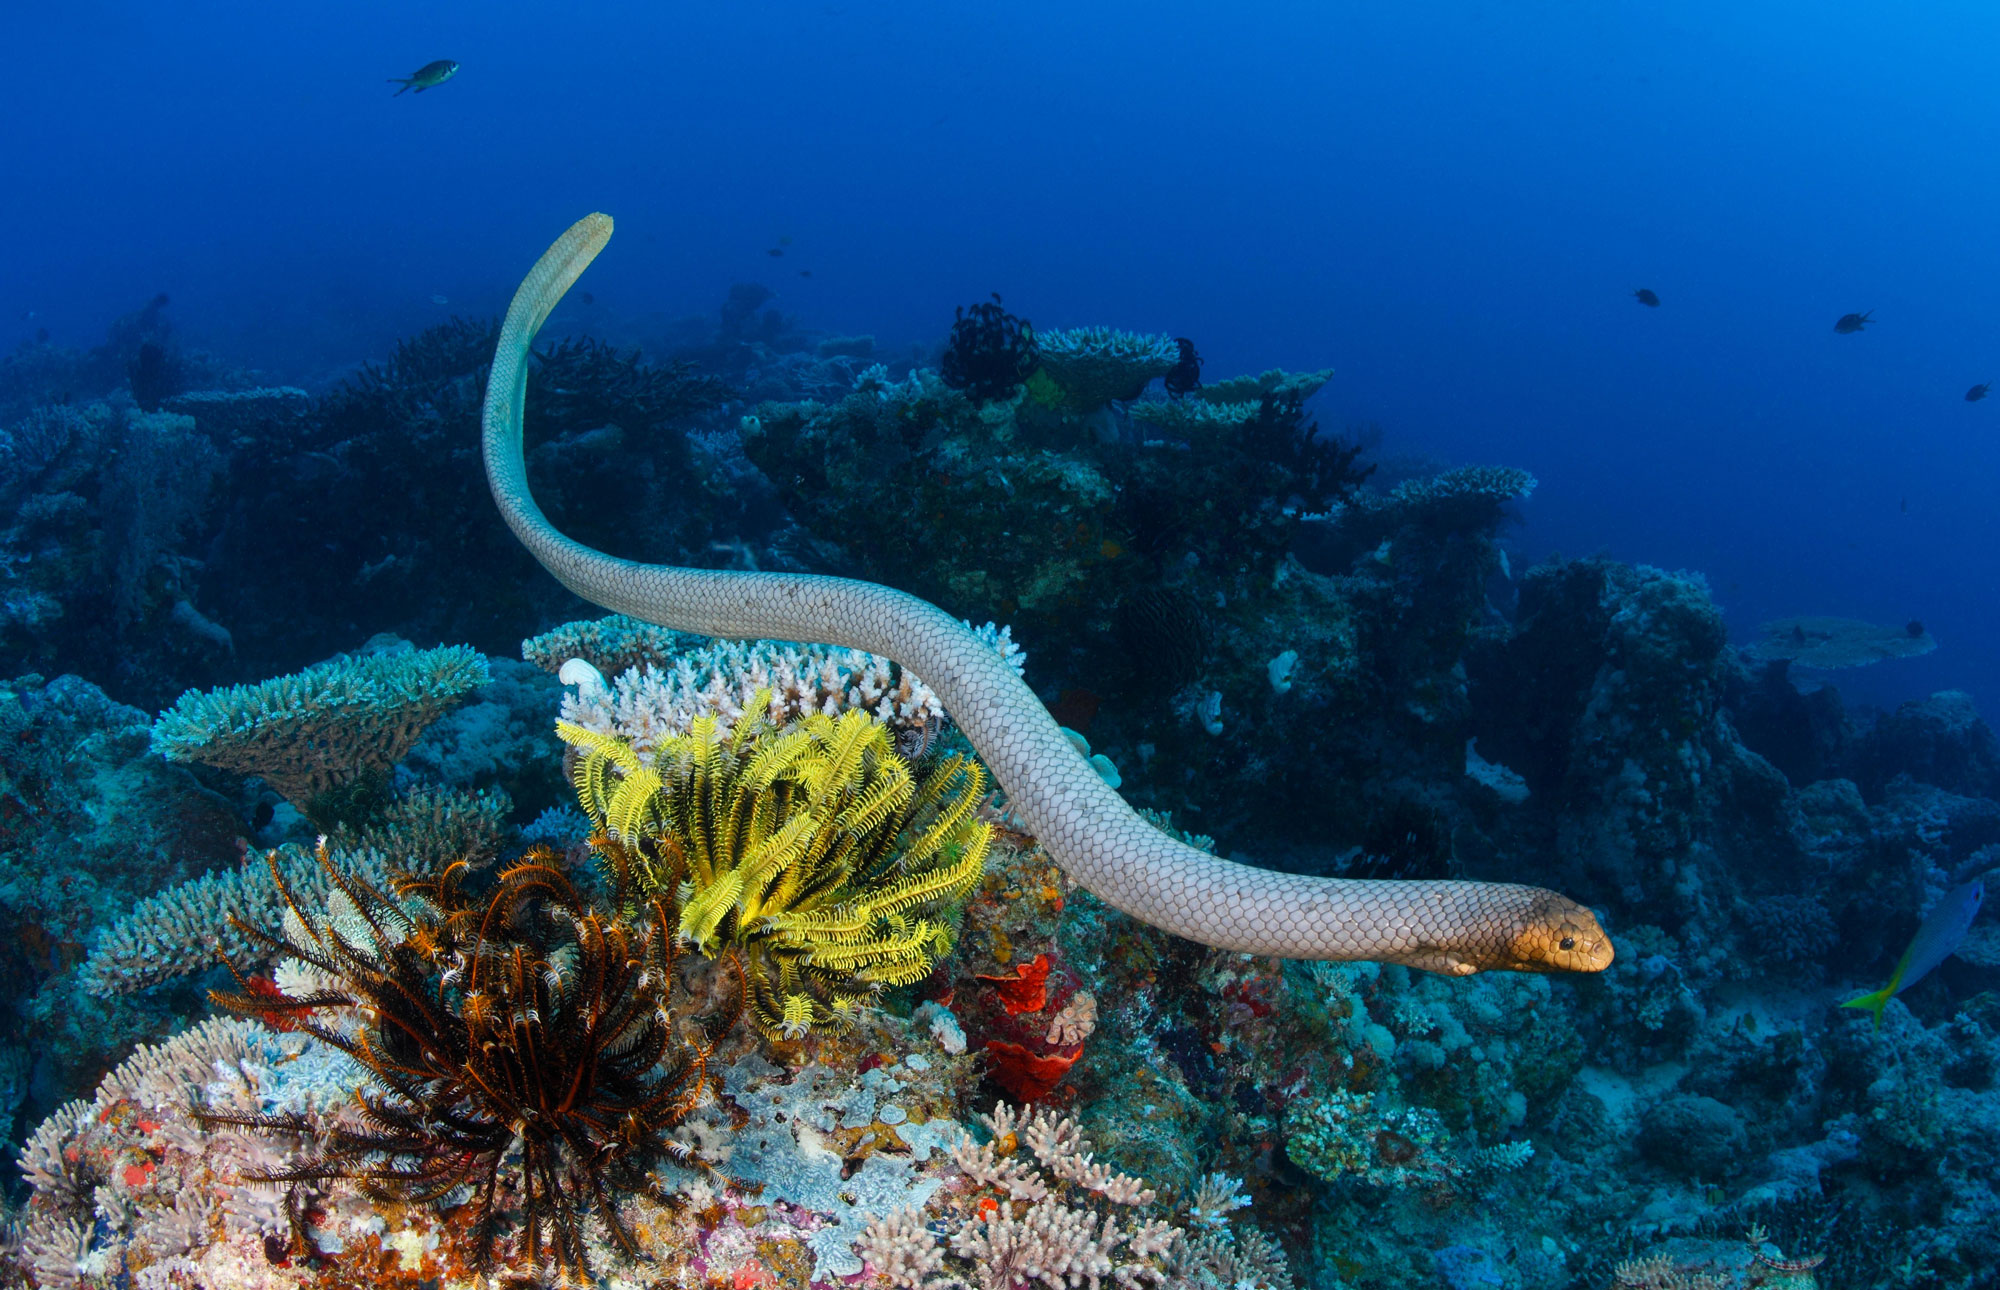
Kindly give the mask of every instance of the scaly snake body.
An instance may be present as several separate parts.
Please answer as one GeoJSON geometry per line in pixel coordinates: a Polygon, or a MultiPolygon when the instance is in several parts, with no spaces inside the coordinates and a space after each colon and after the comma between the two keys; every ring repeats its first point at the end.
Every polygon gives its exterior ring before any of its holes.
{"type": "Polygon", "coordinates": [[[1460,975],[1484,970],[1597,971],[1612,961],[1612,945],[1589,910],[1554,891],[1520,885],[1476,882],[1333,879],[1288,875],[1228,862],[1181,843],[1139,817],[1076,751],[1034,693],[993,650],[945,612],[913,596],[876,584],[823,576],[700,570],[638,563],[600,553],[557,532],[530,495],[523,456],[522,413],[531,343],[552,309],[611,237],[611,218],[595,213],[577,222],[541,257],[513,299],[496,348],[484,409],[483,450],[491,490],[508,525],[545,568],[574,593],[602,607],[669,628],[716,637],[825,642],[892,658],[928,683],[1007,793],[1008,804],[1073,880],[1112,906],[1166,931],[1215,947],[1289,958],[1377,961],[1460,975]]]}

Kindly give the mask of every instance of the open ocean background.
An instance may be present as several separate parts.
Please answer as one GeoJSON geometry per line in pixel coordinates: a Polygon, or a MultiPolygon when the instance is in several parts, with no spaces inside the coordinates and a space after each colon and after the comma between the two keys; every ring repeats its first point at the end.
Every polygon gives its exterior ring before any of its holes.
{"type": "Polygon", "coordinates": [[[957,305],[999,290],[1010,309],[1043,325],[1103,324],[1196,337],[1211,379],[1268,366],[1339,369],[1314,408],[1330,429],[1378,422],[1388,451],[1523,466],[1542,481],[1511,541],[1520,556],[1591,553],[1706,573],[1739,641],[1764,619],[1800,613],[1926,623],[1942,644],[1935,654],[1840,676],[1848,701],[1890,703],[1941,688],[1971,689],[1993,714],[2000,608],[1991,590],[2000,400],[1966,404],[1966,387],[2000,377],[2000,178],[1993,161],[2000,134],[2000,10],[1973,3],[1134,3],[969,5],[945,3],[142,5],[83,2],[12,8],[0,64],[0,348],[47,328],[56,343],[89,347],[112,319],[163,290],[183,344],[315,389],[449,314],[495,314],[542,246],[586,210],[614,213],[622,235],[591,279],[593,317],[571,302],[553,323],[641,344],[679,316],[710,312],[733,281],[763,281],[805,326],[876,334],[886,348],[939,342],[957,305]],[[385,82],[437,57],[464,64],[450,84],[397,98],[385,82]],[[1872,309],[1862,335],[1834,335],[1834,318],[1872,309]]]}

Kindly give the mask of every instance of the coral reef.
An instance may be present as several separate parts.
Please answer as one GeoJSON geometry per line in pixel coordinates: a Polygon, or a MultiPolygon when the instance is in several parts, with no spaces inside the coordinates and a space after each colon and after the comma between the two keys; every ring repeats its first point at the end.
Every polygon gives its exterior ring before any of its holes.
{"type": "MultiPolygon", "coordinates": [[[[654,897],[638,923],[601,916],[547,859],[534,855],[506,870],[483,900],[465,891],[463,863],[397,881],[395,899],[337,866],[322,848],[318,860],[330,893],[319,916],[305,914],[274,859],[270,867],[287,910],[282,936],[237,924],[282,960],[276,985],[231,968],[239,989],[215,1000],[233,1011],[299,1028],[367,1070],[374,1088],[359,1095],[360,1124],[334,1122],[302,1157],[246,1176],[247,1181],[285,1184],[295,1249],[312,1246],[303,1213],[313,1185],[336,1179],[357,1182],[366,1194],[416,1205],[441,1204],[464,1215],[463,1256],[474,1271],[493,1268],[506,1210],[521,1263],[532,1272],[552,1263],[566,1279],[592,1276],[586,1229],[594,1216],[626,1255],[638,1257],[638,1243],[621,1216],[621,1198],[641,1192],[672,1208],[679,1202],[651,1179],[656,1159],[700,1160],[674,1133],[709,1093],[713,1041],[732,1026],[742,1003],[740,982],[731,1002],[688,1032],[675,1007],[675,914],[670,897],[654,897]]],[[[203,1108],[194,1114],[201,1124],[311,1139],[316,1127],[307,1116],[203,1108]]]]}
{"type": "Polygon", "coordinates": [[[576,751],[574,774],[580,802],[602,835],[594,842],[620,874],[632,874],[644,891],[680,894],[677,934],[706,954],[737,952],[749,979],[751,1017],[770,1036],[798,1040],[817,1028],[845,1024],[858,1005],[926,978],[953,941],[947,909],[981,877],[993,829],[974,815],[988,782],[982,766],[956,754],[918,769],[897,754],[887,725],[862,711],[849,710],[836,719],[817,712],[781,727],[766,719],[738,721],[723,740],[715,717],[697,717],[685,734],[661,741],[643,757],[629,744],[564,721],[557,730],[576,751]]]}
{"type": "Polygon", "coordinates": [[[577,602],[523,570],[467,455],[491,328],[450,323],[326,394],[262,386],[181,346],[161,303],[130,314],[95,354],[33,341],[0,362],[0,654],[22,674],[0,685],[0,954],[19,986],[0,1038],[0,1121],[23,1158],[5,1275],[45,1287],[460,1286],[551,1281],[750,1287],[1080,1285],[1571,1288],[1818,1285],[1974,1290],[1999,1266],[2000,936],[1982,919],[1955,956],[1887,1005],[1880,1033],[1829,1002],[1881,984],[1936,898],[2000,862],[2000,745],[1969,695],[1949,690],[1879,713],[1844,706],[1828,670],[1933,648],[1924,626],[1789,619],[1734,649],[1701,576],[1598,559],[1509,562],[1505,531],[1535,481],[1521,470],[1368,460],[1304,411],[1330,372],[1199,379],[1186,344],[1091,331],[1037,333],[1053,357],[1028,370],[1021,324],[981,389],[862,339],[810,336],[750,283],[711,316],[672,325],[658,363],[592,342],[558,344],[530,379],[537,487],[565,527],[645,559],[853,573],[928,595],[975,622],[1004,616],[1035,654],[1027,675],[1105,779],[1191,845],[1306,873],[1510,878],[1563,885],[1600,909],[1620,956],[1599,978],[1438,978],[1390,966],[1286,964],[1207,950],[1142,927],[1072,887],[975,771],[927,686],[889,661],[800,643],[705,641],[619,618],[569,622],[577,602]],[[513,662],[376,640],[327,675],[280,676],[383,630],[498,649],[555,623],[513,662]],[[265,676],[161,720],[126,705],[265,676]],[[209,989],[256,1020],[212,1016],[209,989]]]}
{"type": "Polygon", "coordinates": [[[385,786],[388,770],[407,753],[428,726],[490,677],[484,658],[466,647],[448,647],[422,652],[394,650],[327,662],[293,675],[207,693],[188,692],[154,725],[153,749],[171,761],[196,762],[262,778],[310,818],[329,824],[344,818],[385,786]]]}
{"type": "Polygon", "coordinates": [[[1035,335],[1041,370],[1073,409],[1081,413],[1091,413],[1111,402],[1136,399],[1150,382],[1171,372],[1180,361],[1180,344],[1171,337],[1134,334],[1103,326],[1042,331],[1035,335]]]}
{"type": "Polygon", "coordinates": [[[1758,639],[1743,649],[1746,656],[1758,662],[1788,661],[1806,667],[1831,670],[1858,667],[1890,659],[1918,656],[1934,651],[1938,644],[1919,621],[1892,628],[1849,619],[1825,617],[1803,617],[1776,620],[1759,625],[1758,639]]]}
{"type": "MultiPolygon", "coordinates": [[[[957,1177],[931,1208],[895,1210],[871,1223],[859,1245],[877,1283],[900,1290],[942,1290],[951,1286],[997,1290],[1038,1283],[1049,1288],[1152,1285],[1184,1290],[1290,1290],[1292,1283],[1282,1253],[1252,1228],[1196,1236],[1151,1212],[1158,1194],[1139,1179],[1097,1163],[1077,1122],[1038,1110],[1022,1118],[1004,1102],[982,1117],[992,1137],[984,1143],[960,1142],[949,1157],[957,1177]]],[[[1229,1178],[1217,1177],[1187,1205],[1196,1226],[1224,1228],[1228,1209],[1238,1208],[1229,1178]]]]}
{"type": "Polygon", "coordinates": [[[1040,358],[1033,328],[1003,309],[997,293],[990,301],[959,308],[938,367],[944,384],[978,403],[1010,398],[1035,369],[1040,358]]]}
{"type": "MultiPolygon", "coordinates": [[[[751,712],[778,724],[811,713],[833,716],[849,710],[865,711],[891,727],[903,752],[914,757],[932,745],[948,721],[941,702],[917,675],[879,656],[856,650],[765,641],[696,643],[694,638],[614,618],[597,625],[572,623],[523,644],[526,655],[549,671],[560,671],[572,657],[588,664],[594,672],[574,673],[576,692],[564,699],[563,718],[592,732],[616,736],[644,753],[664,739],[685,733],[698,717],[713,717],[725,731],[751,712]],[[559,650],[572,645],[578,652],[558,660],[559,650]],[[620,673],[610,670],[622,661],[629,665],[620,673]]],[[[1026,662],[1009,629],[989,623],[976,630],[1019,674],[1026,662]]]]}

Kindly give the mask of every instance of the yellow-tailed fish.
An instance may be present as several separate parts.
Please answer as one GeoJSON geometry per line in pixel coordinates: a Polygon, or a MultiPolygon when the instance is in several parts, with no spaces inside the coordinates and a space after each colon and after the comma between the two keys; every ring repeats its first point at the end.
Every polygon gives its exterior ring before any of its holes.
{"type": "Polygon", "coordinates": [[[1843,1002],[1841,1007],[1862,1009],[1873,1013],[1875,1029],[1880,1029],[1884,1008],[1889,1000],[1921,979],[1954,953],[1965,937],[1983,902],[1983,880],[1977,879],[1954,888],[1938,903],[1924,920],[1899,961],[1887,985],[1881,989],[1843,1002]]]}

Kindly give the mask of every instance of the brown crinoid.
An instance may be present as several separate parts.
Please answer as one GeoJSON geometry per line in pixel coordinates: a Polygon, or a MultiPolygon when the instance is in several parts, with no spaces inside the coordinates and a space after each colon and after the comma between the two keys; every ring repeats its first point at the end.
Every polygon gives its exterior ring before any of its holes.
{"type": "MultiPolygon", "coordinates": [[[[301,909],[287,888],[284,937],[247,927],[242,930],[291,961],[288,993],[236,973],[239,989],[213,995],[219,1005],[250,1016],[279,1015],[364,1065],[374,1085],[356,1092],[358,1122],[324,1128],[316,1152],[253,1180],[292,1184],[291,1213],[299,1214],[314,1184],[350,1179],[375,1198],[453,1210],[470,1205],[464,1259],[481,1270],[493,1266],[496,1236],[512,1227],[531,1269],[555,1265],[565,1280],[592,1280],[586,1237],[592,1213],[629,1257],[640,1252],[618,1209],[621,1197],[640,1192],[673,1207],[651,1170],[663,1157],[698,1165],[687,1145],[669,1135],[709,1094],[712,1044],[736,1022],[742,1003],[742,973],[723,1011],[692,1022],[675,1015],[674,934],[680,915],[665,896],[640,903],[637,918],[606,915],[586,901],[545,853],[530,852],[477,898],[465,891],[462,861],[430,877],[400,879],[395,898],[336,870],[321,851],[334,891],[323,913],[301,909]]],[[[301,1117],[206,1114],[209,1122],[288,1132],[309,1130],[301,1117]]]]}

